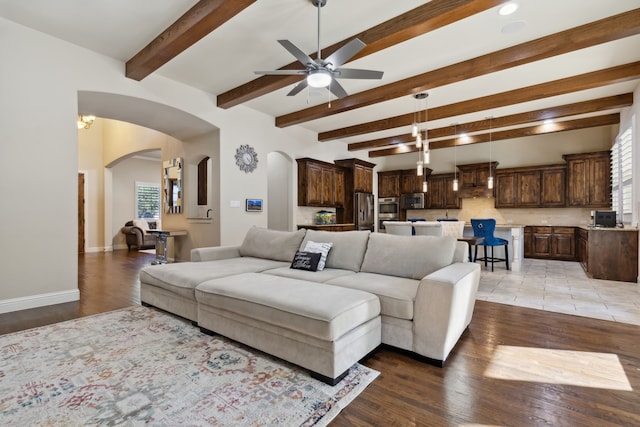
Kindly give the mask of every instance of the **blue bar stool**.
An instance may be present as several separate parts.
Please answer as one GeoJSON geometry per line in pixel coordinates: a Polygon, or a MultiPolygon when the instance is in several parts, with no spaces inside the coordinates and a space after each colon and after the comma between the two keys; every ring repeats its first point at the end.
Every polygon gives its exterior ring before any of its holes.
{"type": "Polygon", "coordinates": [[[494,272],[494,262],[500,262],[504,261],[506,264],[506,269],[509,270],[508,247],[508,241],[494,236],[496,221],[495,219],[471,219],[474,237],[483,237],[484,240],[475,247],[474,262],[478,260],[484,261],[486,267],[489,260],[491,263],[491,271],[494,272]],[[496,258],[494,255],[494,246],[504,246],[505,250],[505,258],[496,258]],[[478,245],[483,246],[483,251],[484,255],[481,259],[477,257],[478,245]],[[487,256],[487,246],[491,246],[491,256],[487,256]]]}

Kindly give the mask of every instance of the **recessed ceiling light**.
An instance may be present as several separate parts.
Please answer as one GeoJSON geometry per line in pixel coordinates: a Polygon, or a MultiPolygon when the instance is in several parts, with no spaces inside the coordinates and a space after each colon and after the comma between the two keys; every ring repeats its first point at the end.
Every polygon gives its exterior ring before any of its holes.
{"type": "Polygon", "coordinates": [[[549,125],[554,123],[554,120],[550,119],[546,119],[544,122],[545,125],[549,125]]]}
{"type": "Polygon", "coordinates": [[[513,14],[518,8],[519,6],[517,3],[513,2],[509,2],[504,5],[500,8],[498,12],[501,16],[505,16],[513,14]]]}

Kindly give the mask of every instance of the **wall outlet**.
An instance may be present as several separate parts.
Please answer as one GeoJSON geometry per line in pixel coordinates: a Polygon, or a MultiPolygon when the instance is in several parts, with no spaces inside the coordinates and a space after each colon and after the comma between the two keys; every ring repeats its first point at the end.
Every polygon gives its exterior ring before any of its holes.
{"type": "Polygon", "coordinates": [[[241,206],[241,202],[236,200],[232,200],[231,202],[230,200],[230,207],[233,208],[240,208],[241,206]]]}
{"type": "Polygon", "coordinates": [[[541,224],[546,224],[549,222],[545,219],[542,219],[541,222],[541,224]]]}

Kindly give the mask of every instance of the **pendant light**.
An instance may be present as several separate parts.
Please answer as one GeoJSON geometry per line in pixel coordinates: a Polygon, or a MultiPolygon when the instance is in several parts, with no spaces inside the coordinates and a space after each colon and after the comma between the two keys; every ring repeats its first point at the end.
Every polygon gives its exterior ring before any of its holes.
{"type": "Polygon", "coordinates": [[[492,120],[492,116],[488,116],[490,128],[489,137],[489,147],[490,151],[489,164],[489,176],[487,182],[487,188],[491,190],[494,186],[494,180],[492,174],[492,120]]]}
{"type": "Polygon", "coordinates": [[[457,192],[459,188],[459,183],[457,177],[457,158],[456,149],[458,137],[457,128],[457,124],[454,124],[454,131],[455,135],[454,142],[454,170],[453,191],[457,192]]]}
{"type": "MultiPolygon", "coordinates": [[[[422,112],[420,102],[427,99],[428,93],[425,92],[412,95],[416,99],[414,113],[414,121],[412,125],[412,137],[414,137],[416,141],[416,147],[418,150],[418,159],[416,168],[417,172],[417,176],[424,176],[424,164],[429,162],[429,157],[424,155],[428,152],[428,141],[427,137],[426,122],[424,128],[424,141],[423,143],[421,120],[422,112]]],[[[423,188],[426,186],[423,183],[423,188]]]]}

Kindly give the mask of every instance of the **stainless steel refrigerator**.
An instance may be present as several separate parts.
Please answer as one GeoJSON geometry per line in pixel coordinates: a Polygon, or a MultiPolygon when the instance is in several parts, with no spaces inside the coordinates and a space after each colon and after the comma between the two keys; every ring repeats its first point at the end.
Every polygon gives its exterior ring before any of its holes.
{"type": "Polygon", "coordinates": [[[355,226],[356,230],[369,230],[373,231],[374,227],[374,195],[370,193],[360,193],[358,192],[354,194],[354,200],[355,226]]]}

